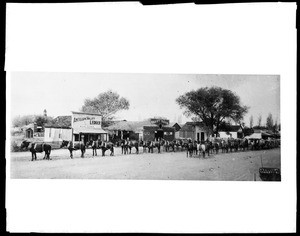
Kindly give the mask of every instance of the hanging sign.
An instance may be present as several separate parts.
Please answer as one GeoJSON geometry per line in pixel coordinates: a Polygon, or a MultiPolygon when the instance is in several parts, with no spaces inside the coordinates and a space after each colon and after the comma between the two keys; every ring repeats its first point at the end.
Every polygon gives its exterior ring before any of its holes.
{"type": "Polygon", "coordinates": [[[160,125],[168,125],[169,124],[169,120],[161,118],[154,118],[150,119],[151,124],[160,125]]]}

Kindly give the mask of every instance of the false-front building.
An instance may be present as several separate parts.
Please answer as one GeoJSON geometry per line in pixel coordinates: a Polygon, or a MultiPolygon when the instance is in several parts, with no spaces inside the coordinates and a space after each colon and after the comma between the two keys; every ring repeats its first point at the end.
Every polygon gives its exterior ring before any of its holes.
{"type": "Polygon", "coordinates": [[[102,116],[98,114],[90,113],[76,112],[72,112],[72,116],[61,116],[57,117],[54,121],[55,125],[46,125],[45,127],[44,142],[61,142],[62,140],[73,141],[82,141],[86,142],[92,139],[99,139],[104,141],[108,141],[108,133],[102,129],[102,116]]]}
{"type": "Polygon", "coordinates": [[[169,120],[162,118],[152,118],[142,121],[128,121],[124,120],[120,121],[115,121],[115,123],[107,128],[112,136],[112,141],[118,141],[122,139],[138,140],[149,141],[157,140],[162,139],[172,141],[175,139],[175,128],[169,125],[169,120]]]}
{"type": "Polygon", "coordinates": [[[98,114],[92,113],[74,112],[73,110],[72,115],[72,140],[75,141],[84,141],[84,144],[85,143],[90,140],[97,140],[108,141],[108,133],[102,129],[102,116],[98,114]]]}

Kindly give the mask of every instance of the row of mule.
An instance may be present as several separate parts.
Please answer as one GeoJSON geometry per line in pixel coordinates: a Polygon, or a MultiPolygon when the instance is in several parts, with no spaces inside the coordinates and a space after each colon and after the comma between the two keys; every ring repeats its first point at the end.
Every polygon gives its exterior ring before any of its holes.
{"type": "MultiPolygon", "coordinates": [[[[228,139],[226,140],[222,139],[210,141],[200,142],[188,140],[179,140],[169,141],[163,139],[156,141],[144,141],[126,140],[122,140],[116,145],[121,147],[121,154],[131,154],[133,148],[135,148],[135,153],[139,155],[139,147],[143,147],[143,152],[154,153],[155,149],[159,154],[163,151],[167,152],[186,151],[187,157],[191,157],[194,155],[202,154],[204,157],[213,153],[218,154],[220,149],[224,153],[236,151],[255,150],[267,149],[279,147],[281,141],[275,140],[258,140],[236,139],[228,139]]],[[[97,156],[97,151],[99,148],[102,152],[102,156],[105,156],[105,151],[110,150],[110,156],[114,156],[114,149],[115,145],[111,142],[106,142],[99,140],[89,141],[85,144],[79,141],[75,142],[63,140],[60,146],[60,149],[66,147],[70,153],[70,158],[73,158],[73,151],[80,150],[81,152],[81,157],[84,157],[87,148],[91,147],[93,152],[93,156],[97,156]]],[[[51,145],[44,143],[36,143],[24,140],[21,144],[21,149],[25,149],[30,151],[32,155],[32,161],[37,159],[36,153],[46,152],[43,159],[50,160],[51,145]]]]}
{"type": "MultiPolygon", "coordinates": [[[[50,160],[51,160],[50,156],[52,148],[50,144],[44,143],[40,143],[32,142],[25,140],[20,145],[21,150],[27,150],[31,152],[32,156],[32,161],[37,160],[37,156],[36,153],[41,153],[45,152],[45,154],[43,159],[50,160]]],[[[70,154],[70,158],[73,158],[73,151],[80,150],[81,152],[81,157],[85,157],[84,156],[86,149],[89,145],[89,143],[85,145],[83,142],[75,142],[63,140],[60,146],[60,148],[64,148],[65,147],[69,150],[70,154]]],[[[111,151],[110,156],[114,155],[114,146],[112,143],[108,142],[100,142],[99,145],[95,146],[94,143],[92,147],[93,151],[93,156],[98,154],[97,153],[97,149],[101,148],[102,152],[102,156],[104,156],[106,150],[110,150],[111,151]]]]}
{"type": "Polygon", "coordinates": [[[192,157],[194,154],[197,155],[202,153],[204,158],[206,152],[208,155],[213,153],[218,154],[220,149],[222,153],[236,152],[241,151],[245,151],[252,150],[250,151],[258,150],[262,150],[276,148],[280,147],[280,140],[276,139],[272,139],[266,140],[263,139],[249,140],[245,138],[243,139],[230,139],[221,139],[207,140],[201,143],[196,141],[188,143],[187,152],[187,158],[188,156],[192,157]]]}

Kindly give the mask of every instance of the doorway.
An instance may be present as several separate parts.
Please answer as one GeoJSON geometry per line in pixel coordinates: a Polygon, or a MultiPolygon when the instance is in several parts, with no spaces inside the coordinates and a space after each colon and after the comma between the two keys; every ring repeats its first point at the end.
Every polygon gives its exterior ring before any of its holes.
{"type": "Polygon", "coordinates": [[[156,130],[155,133],[155,138],[156,140],[163,139],[164,132],[162,131],[164,130],[156,130]]]}
{"type": "Polygon", "coordinates": [[[201,141],[205,141],[203,140],[205,139],[204,132],[201,132],[201,141]]]}

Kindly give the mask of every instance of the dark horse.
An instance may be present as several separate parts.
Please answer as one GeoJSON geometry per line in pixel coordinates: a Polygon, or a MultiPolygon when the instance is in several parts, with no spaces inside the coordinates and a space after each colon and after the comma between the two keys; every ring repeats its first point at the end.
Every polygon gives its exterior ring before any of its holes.
{"type": "Polygon", "coordinates": [[[131,145],[133,148],[134,146],[136,150],[136,154],[139,154],[139,146],[142,144],[138,141],[134,140],[132,142],[131,140],[131,145]]]}
{"type": "Polygon", "coordinates": [[[88,147],[91,146],[93,153],[92,157],[93,156],[97,156],[97,150],[99,147],[99,141],[97,140],[91,140],[89,141],[88,141],[86,146],[88,147]]]}
{"type": "Polygon", "coordinates": [[[131,150],[133,145],[132,140],[131,142],[128,138],[127,140],[122,140],[121,142],[122,154],[131,154],[131,150]]]}
{"type": "Polygon", "coordinates": [[[201,150],[199,152],[199,156],[202,152],[203,158],[205,158],[205,154],[206,152],[209,157],[210,155],[211,146],[210,141],[206,141],[204,142],[205,141],[201,142],[200,148],[201,150]]]}
{"type": "Polygon", "coordinates": [[[107,142],[101,141],[99,145],[101,150],[102,150],[102,156],[105,156],[105,152],[108,150],[110,150],[110,156],[113,156],[114,154],[114,144],[111,142],[107,142]]]}
{"type": "Polygon", "coordinates": [[[32,155],[32,161],[37,159],[36,153],[38,152],[40,153],[45,152],[45,155],[43,159],[51,160],[50,157],[51,150],[51,146],[49,144],[41,143],[35,143],[24,140],[21,144],[21,149],[25,149],[30,151],[32,155]]]}
{"type": "Polygon", "coordinates": [[[187,157],[192,157],[194,148],[193,145],[193,144],[190,139],[189,142],[183,144],[183,147],[185,147],[187,151],[187,153],[186,151],[187,157]]]}
{"type": "Polygon", "coordinates": [[[123,138],[120,142],[121,149],[121,153],[123,154],[127,154],[125,152],[125,141],[123,138]]]}
{"type": "Polygon", "coordinates": [[[157,147],[158,153],[162,153],[161,152],[162,141],[148,141],[147,140],[146,145],[148,149],[148,153],[153,153],[155,147],[156,149],[157,147]]]}
{"type": "Polygon", "coordinates": [[[61,145],[60,148],[64,147],[68,147],[66,148],[68,149],[70,153],[70,157],[73,158],[73,151],[80,150],[81,150],[81,155],[82,159],[84,156],[84,152],[85,154],[86,147],[83,142],[80,141],[76,142],[69,141],[63,140],[61,145]]]}

